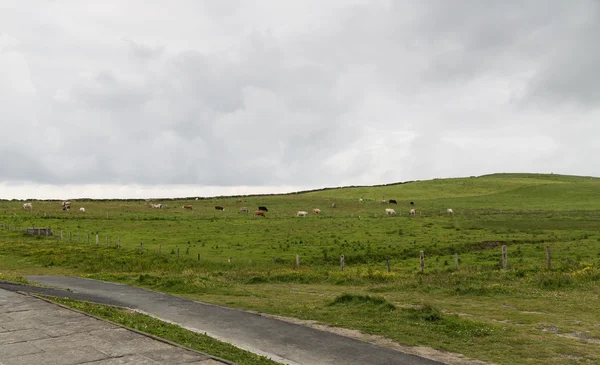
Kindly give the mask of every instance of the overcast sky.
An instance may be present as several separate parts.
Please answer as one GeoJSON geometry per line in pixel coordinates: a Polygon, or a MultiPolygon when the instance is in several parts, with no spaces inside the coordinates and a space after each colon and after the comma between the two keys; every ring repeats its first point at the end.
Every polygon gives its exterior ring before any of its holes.
{"type": "Polygon", "coordinates": [[[86,197],[160,195],[207,195],[291,190],[346,185],[368,185],[429,178],[469,176],[498,172],[546,172],[600,176],[600,2],[596,0],[467,1],[287,0],[181,0],[167,1],[0,0],[0,198],[75,196],[86,197]]]}

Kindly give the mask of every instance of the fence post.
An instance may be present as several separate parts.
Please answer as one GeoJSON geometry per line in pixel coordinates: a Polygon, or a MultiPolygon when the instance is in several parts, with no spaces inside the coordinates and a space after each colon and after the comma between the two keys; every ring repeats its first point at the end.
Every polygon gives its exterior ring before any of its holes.
{"type": "Polygon", "coordinates": [[[180,250],[178,246],[177,248],[177,259],[179,259],[180,255],[180,250]]]}
{"type": "Polygon", "coordinates": [[[420,251],[420,267],[422,274],[424,271],[425,264],[424,255],[424,251],[420,251]]]}
{"type": "Polygon", "coordinates": [[[296,255],[296,268],[299,269],[300,263],[300,256],[298,255],[296,255]]]}
{"type": "Polygon", "coordinates": [[[118,237],[117,242],[117,247],[120,248],[121,247],[120,242],[120,237],[118,237]]]}
{"type": "Polygon", "coordinates": [[[388,273],[391,272],[389,257],[387,257],[386,260],[387,271],[388,273]]]}
{"type": "Polygon", "coordinates": [[[502,267],[505,271],[507,268],[507,250],[506,245],[502,245],[502,267]]]}
{"type": "Polygon", "coordinates": [[[459,268],[459,258],[457,252],[455,255],[455,264],[457,271],[459,268]]]}
{"type": "Polygon", "coordinates": [[[140,245],[142,252],[144,250],[143,243],[142,241],[140,244],[140,245]]]}
{"type": "Polygon", "coordinates": [[[61,229],[60,234],[60,238],[62,241],[63,237],[63,232],[61,229]]]}
{"type": "Polygon", "coordinates": [[[197,261],[200,262],[200,253],[198,253],[197,256],[197,261]]]}
{"type": "Polygon", "coordinates": [[[341,271],[344,271],[344,266],[345,264],[344,259],[344,255],[341,255],[340,258],[341,271]]]}
{"type": "Polygon", "coordinates": [[[96,246],[100,245],[99,244],[99,236],[100,235],[96,234],[96,246]]]}
{"type": "Polygon", "coordinates": [[[551,257],[550,246],[546,246],[546,265],[548,270],[552,269],[551,268],[551,257]]]}

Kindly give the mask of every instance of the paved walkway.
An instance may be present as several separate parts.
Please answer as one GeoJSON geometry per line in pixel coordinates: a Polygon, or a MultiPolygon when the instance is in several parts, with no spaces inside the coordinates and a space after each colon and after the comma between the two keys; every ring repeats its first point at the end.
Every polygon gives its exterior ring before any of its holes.
{"type": "Polygon", "coordinates": [[[173,365],[177,364],[196,365],[223,365],[227,364],[204,355],[124,328],[106,321],[95,318],[31,296],[0,289],[0,365],[57,365],[78,364],[101,365],[151,365],[164,364],[173,365]]]}
{"type": "Polygon", "coordinates": [[[191,330],[203,333],[246,350],[268,357],[278,362],[294,365],[432,365],[442,363],[331,333],[259,315],[255,313],[207,304],[136,287],[82,278],[59,276],[28,276],[28,280],[59,288],[70,289],[76,294],[117,302],[124,306],[137,309],[163,320],[169,321],[191,330]]]}

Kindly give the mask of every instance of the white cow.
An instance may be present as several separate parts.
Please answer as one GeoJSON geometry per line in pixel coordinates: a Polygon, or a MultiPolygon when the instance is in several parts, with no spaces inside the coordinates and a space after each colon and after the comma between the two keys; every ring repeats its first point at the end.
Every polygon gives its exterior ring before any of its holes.
{"type": "Polygon", "coordinates": [[[71,204],[71,202],[69,201],[63,201],[61,205],[62,205],[62,210],[68,210],[66,211],[70,210],[71,204]]]}
{"type": "Polygon", "coordinates": [[[85,213],[85,208],[84,207],[80,207],[79,211],[82,213],[85,213]]]}
{"type": "Polygon", "coordinates": [[[449,208],[447,210],[447,214],[451,215],[455,214],[454,213],[453,209],[449,208]]]}
{"type": "Polygon", "coordinates": [[[297,213],[297,217],[306,217],[308,214],[308,212],[306,211],[298,211],[297,213]]]}
{"type": "Polygon", "coordinates": [[[416,210],[415,209],[411,209],[409,213],[411,215],[416,215],[416,210]]]}
{"type": "Polygon", "coordinates": [[[241,207],[240,209],[240,213],[248,213],[249,211],[247,207],[241,207]]]}
{"type": "Polygon", "coordinates": [[[359,198],[359,202],[363,202],[363,199],[361,198],[359,198]]]}
{"type": "Polygon", "coordinates": [[[379,202],[381,202],[381,204],[387,204],[387,200],[383,199],[379,202]]]}
{"type": "Polygon", "coordinates": [[[27,209],[31,210],[32,208],[32,204],[30,203],[24,203],[23,205],[23,209],[27,209]]]}
{"type": "Polygon", "coordinates": [[[389,215],[396,215],[396,211],[393,209],[385,209],[386,214],[389,215]]]}

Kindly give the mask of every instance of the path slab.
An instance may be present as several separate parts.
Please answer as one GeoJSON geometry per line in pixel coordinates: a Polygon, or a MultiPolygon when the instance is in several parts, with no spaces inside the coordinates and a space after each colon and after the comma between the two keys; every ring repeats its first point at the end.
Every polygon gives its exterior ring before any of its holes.
{"type": "Polygon", "coordinates": [[[229,364],[204,354],[171,344],[122,327],[118,325],[77,312],[32,296],[0,289],[0,365],[30,365],[34,364],[53,365],[70,365],[79,364],[102,365],[155,365],[159,364],[172,365],[186,364],[209,365],[222,365],[229,364]]]}

